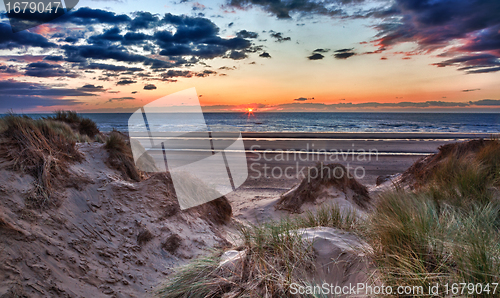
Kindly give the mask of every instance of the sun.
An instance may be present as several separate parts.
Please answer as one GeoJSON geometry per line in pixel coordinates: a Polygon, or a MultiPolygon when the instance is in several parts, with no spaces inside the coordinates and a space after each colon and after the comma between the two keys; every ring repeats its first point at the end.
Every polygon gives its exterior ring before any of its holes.
{"type": "Polygon", "coordinates": [[[249,118],[251,115],[254,116],[254,108],[247,108],[244,110],[246,110],[245,114],[248,114],[249,118]]]}

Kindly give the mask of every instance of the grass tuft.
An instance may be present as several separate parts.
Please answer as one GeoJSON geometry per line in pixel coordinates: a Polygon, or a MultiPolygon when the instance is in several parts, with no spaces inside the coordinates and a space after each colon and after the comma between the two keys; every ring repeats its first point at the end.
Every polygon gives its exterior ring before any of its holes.
{"type": "Polygon", "coordinates": [[[92,139],[100,133],[100,132],[95,122],[88,118],[84,118],[79,115],[74,111],[67,111],[59,110],[54,112],[55,116],[47,118],[49,119],[66,123],[74,130],[81,134],[81,135],[85,135],[92,139]]]}
{"type": "Polygon", "coordinates": [[[28,207],[35,208],[46,208],[50,206],[57,206],[58,202],[54,195],[54,189],[57,183],[57,177],[63,174],[66,174],[69,163],[82,160],[82,156],[75,147],[75,142],[78,138],[66,124],[44,119],[35,120],[25,116],[21,116],[13,114],[8,114],[0,119],[0,153],[9,163],[8,167],[12,169],[21,171],[31,175],[35,178],[34,187],[28,196],[26,202],[28,207]]]}
{"type": "Polygon", "coordinates": [[[330,227],[352,229],[358,225],[358,218],[353,211],[341,211],[337,205],[325,206],[320,209],[317,214],[309,213],[304,217],[288,218],[259,225],[241,226],[239,232],[243,244],[235,249],[246,252],[240,263],[230,270],[219,267],[219,259],[222,251],[215,251],[212,256],[198,259],[186,266],[181,268],[158,290],[157,295],[164,298],[199,297],[220,297],[225,294],[231,297],[291,297],[290,288],[291,283],[306,284],[314,271],[314,253],[311,245],[303,242],[298,230],[304,228],[315,227],[319,224],[330,227]]]}
{"type": "Polygon", "coordinates": [[[137,168],[134,162],[132,151],[128,142],[125,136],[121,133],[115,130],[113,130],[109,135],[105,142],[104,148],[108,151],[109,155],[107,162],[114,168],[120,171],[124,176],[129,178],[135,181],[141,181],[141,173],[137,168]]]}

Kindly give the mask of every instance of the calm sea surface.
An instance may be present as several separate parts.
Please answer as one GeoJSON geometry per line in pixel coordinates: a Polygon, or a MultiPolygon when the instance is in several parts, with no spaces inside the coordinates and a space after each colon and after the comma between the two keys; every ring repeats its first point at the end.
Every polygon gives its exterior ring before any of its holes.
{"type": "MultiPolygon", "coordinates": [[[[500,133],[500,114],[494,113],[488,114],[480,113],[362,113],[256,113],[250,116],[242,113],[205,113],[204,117],[208,126],[224,127],[245,132],[453,132],[500,133]]],[[[121,131],[140,131],[145,128],[140,125],[134,125],[128,129],[128,120],[131,114],[121,113],[104,113],[98,114],[82,113],[82,116],[90,118],[96,122],[102,131],[109,131],[114,128],[121,131]]],[[[161,121],[152,128],[157,131],[191,131],[190,125],[182,122],[177,123],[170,121],[165,121],[168,125],[162,124],[161,121]]],[[[38,114],[27,114],[36,118],[46,116],[38,114]]],[[[168,120],[169,114],[160,115],[168,120]]]]}

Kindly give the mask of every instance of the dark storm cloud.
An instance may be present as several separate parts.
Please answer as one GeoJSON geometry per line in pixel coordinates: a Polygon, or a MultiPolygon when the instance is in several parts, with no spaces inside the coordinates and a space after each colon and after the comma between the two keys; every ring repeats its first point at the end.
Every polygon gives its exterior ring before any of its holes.
{"type": "Polygon", "coordinates": [[[342,10],[331,4],[347,4],[353,2],[363,2],[361,1],[351,1],[347,0],[335,1],[328,0],[326,1],[296,0],[284,1],[286,0],[229,0],[228,4],[237,8],[246,9],[252,6],[258,6],[262,8],[280,19],[287,19],[291,18],[291,14],[296,13],[303,15],[316,14],[328,15],[331,16],[343,14],[342,10]]]}
{"type": "Polygon", "coordinates": [[[388,21],[376,27],[379,31],[377,42],[380,49],[384,50],[403,42],[417,42],[421,51],[431,51],[444,48],[450,45],[452,41],[460,40],[462,45],[458,45],[447,49],[445,55],[452,58],[434,65],[444,67],[452,65],[460,67],[459,69],[471,73],[495,72],[500,70],[500,0],[458,0],[454,1],[436,0],[396,0],[391,8],[385,12],[385,16],[394,16],[400,19],[395,22],[388,21]]]}
{"type": "Polygon", "coordinates": [[[308,60],[320,60],[324,58],[324,56],[322,54],[316,53],[306,58],[310,59],[308,60]]]}
{"type": "Polygon", "coordinates": [[[271,55],[269,53],[265,52],[262,53],[258,56],[260,57],[267,58],[271,58],[271,55]]]}
{"type": "Polygon", "coordinates": [[[148,84],[146,85],[145,85],[143,89],[146,90],[154,90],[158,88],[153,84],[148,84]]]}
{"type": "Polygon", "coordinates": [[[38,34],[27,32],[29,31],[22,31],[17,33],[13,33],[11,27],[4,23],[0,23],[0,49],[8,49],[28,47],[52,48],[57,46],[57,45],[49,41],[44,37],[38,34]]]}

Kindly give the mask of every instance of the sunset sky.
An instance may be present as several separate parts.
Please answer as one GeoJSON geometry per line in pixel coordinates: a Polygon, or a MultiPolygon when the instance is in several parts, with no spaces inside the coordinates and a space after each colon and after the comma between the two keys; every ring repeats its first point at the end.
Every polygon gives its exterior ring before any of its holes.
{"type": "Polygon", "coordinates": [[[0,112],[49,112],[60,109],[69,109],[84,112],[131,112],[160,97],[195,86],[204,111],[243,111],[251,106],[255,112],[272,111],[429,111],[500,112],[500,0],[475,1],[471,0],[406,0],[384,1],[362,0],[296,0],[148,1],[81,0],[74,9],[49,23],[16,33],[12,32],[3,4],[0,23],[0,112]]]}

